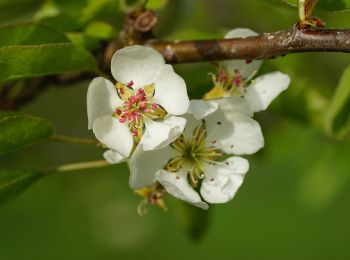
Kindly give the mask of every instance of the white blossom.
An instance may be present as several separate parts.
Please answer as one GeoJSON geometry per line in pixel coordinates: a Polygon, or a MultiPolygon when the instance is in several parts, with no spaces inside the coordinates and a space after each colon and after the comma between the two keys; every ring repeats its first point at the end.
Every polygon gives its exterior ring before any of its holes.
{"type": "MultiPolygon", "coordinates": [[[[254,76],[257,72],[263,62],[259,60],[227,60],[219,63],[218,74],[213,76],[213,80],[215,85],[212,91],[206,94],[205,98],[208,99],[216,98],[226,96],[241,96],[245,98],[251,107],[253,112],[258,112],[266,109],[273,100],[283,91],[287,89],[290,83],[290,76],[278,71],[269,73],[258,77],[252,80],[254,76]]],[[[249,29],[243,28],[238,28],[227,33],[225,37],[226,39],[233,38],[242,38],[259,35],[257,33],[249,29]]]]}
{"type": "Polygon", "coordinates": [[[157,181],[172,195],[204,209],[208,208],[208,203],[225,203],[232,199],[241,185],[249,167],[248,161],[241,157],[233,155],[253,154],[263,147],[264,141],[260,126],[256,121],[251,118],[253,113],[248,103],[242,97],[229,97],[220,99],[207,101],[201,100],[192,100],[188,113],[184,115],[187,121],[184,133],[169,145],[159,150],[145,151],[141,146],[137,147],[130,160],[130,186],[134,189],[139,189],[147,186],[157,181]],[[224,157],[225,153],[229,157],[224,157]]]}
{"type": "Polygon", "coordinates": [[[111,71],[116,81],[116,85],[104,78],[98,77],[91,82],[88,89],[87,98],[88,128],[92,129],[97,139],[111,149],[104,153],[105,159],[113,164],[124,160],[129,157],[133,149],[140,143],[144,150],[156,149],[166,145],[180,135],[186,123],[184,118],[177,116],[184,114],[189,106],[189,101],[184,80],[174,72],[172,66],[166,64],[161,54],[151,48],[135,45],[117,51],[112,58],[111,71]]]}

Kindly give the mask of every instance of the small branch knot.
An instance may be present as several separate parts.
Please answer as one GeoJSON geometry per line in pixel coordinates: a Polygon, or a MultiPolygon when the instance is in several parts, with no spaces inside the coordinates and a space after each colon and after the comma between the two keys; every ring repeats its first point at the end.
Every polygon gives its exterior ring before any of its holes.
{"type": "Polygon", "coordinates": [[[155,12],[150,10],[142,13],[137,17],[133,25],[133,26],[136,30],[140,32],[144,32],[151,31],[158,21],[158,18],[155,12]]]}

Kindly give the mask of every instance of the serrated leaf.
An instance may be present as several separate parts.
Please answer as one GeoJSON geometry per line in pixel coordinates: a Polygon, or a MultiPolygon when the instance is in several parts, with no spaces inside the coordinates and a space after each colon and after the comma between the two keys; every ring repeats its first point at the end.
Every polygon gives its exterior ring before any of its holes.
{"type": "MultiPolygon", "coordinates": [[[[341,11],[350,10],[350,0],[319,0],[316,6],[316,9],[319,9],[329,11],[341,11]]],[[[298,0],[280,0],[288,4],[293,6],[298,7],[298,0]]]]}
{"type": "Polygon", "coordinates": [[[350,65],[344,72],[330,104],[326,116],[326,129],[328,133],[340,139],[344,138],[349,137],[350,133],[350,65]]]}
{"type": "Polygon", "coordinates": [[[69,42],[66,36],[62,33],[56,30],[45,25],[32,23],[19,23],[21,24],[4,25],[0,27],[0,47],[10,46],[15,45],[34,45],[39,44],[60,43],[69,42]]]}
{"type": "Polygon", "coordinates": [[[40,179],[43,175],[39,172],[28,170],[4,170],[0,169],[0,205],[16,197],[30,186],[40,179]]]}
{"type": "Polygon", "coordinates": [[[95,71],[97,67],[95,58],[88,52],[82,48],[70,43],[53,43],[51,44],[29,45],[21,45],[9,46],[0,48],[0,81],[10,80],[29,77],[40,76],[64,73],[80,71],[95,71]]]}
{"type": "Polygon", "coordinates": [[[19,113],[11,112],[0,112],[0,155],[15,151],[20,149],[34,144],[44,140],[50,137],[54,132],[54,127],[49,121],[45,119],[23,114],[19,113]]]}

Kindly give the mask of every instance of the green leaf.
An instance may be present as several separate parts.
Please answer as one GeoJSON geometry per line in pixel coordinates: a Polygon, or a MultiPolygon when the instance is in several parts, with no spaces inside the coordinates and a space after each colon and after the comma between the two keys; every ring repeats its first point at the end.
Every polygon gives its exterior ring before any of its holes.
{"type": "MultiPolygon", "coordinates": [[[[350,0],[319,0],[316,6],[316,9],[320,9],[328,11],[339,11],[350,10],[350,0]]],[[[280,0],[290,5],[297,7],[298,5],[298,0],[280,0]]]]}
{"type": "Polygon", "coordinates": [[[11,112],[0,112],[0,155],[1,155],[29,146],[44,140],[50,137],[54,132],[54,127],[48,120],[32,116],[19,113],[11,112]]]}
{"type": "Polygon", "coordinates": [[[96,61],[92,55],[82,48],[70,43],[53,43],[51,44],[29,45],[18,46],[20,45],[4,47],[0,48],[0,81],[12,80],[21,78],[56,74],[80,71],[96,71],[97,67],[96,61]]]}
{"type": "Polygon", "coordinates": [[[69,42],[66,36],[62,33],[45,25],[32,23],[23,23],[19,24],[15,24],[11,25],[0,26],[0,47],[15,45],[30,45],[54,43],[58,43],[69,42]]]}
{"type": "Polygon", "coordinates": [[[340,139],[344,138],[349,137],[350,133],[350,65],[344,72],[330,104],[326,116],[326,131],[330,134],[340,139]]]}
{"type": "Polygon", "coordinates": [[[42,174],[35,171],[27,170],[4,170],[0,169],[0,205],[12,199],[13,199],[42,177],[42,174]]]}

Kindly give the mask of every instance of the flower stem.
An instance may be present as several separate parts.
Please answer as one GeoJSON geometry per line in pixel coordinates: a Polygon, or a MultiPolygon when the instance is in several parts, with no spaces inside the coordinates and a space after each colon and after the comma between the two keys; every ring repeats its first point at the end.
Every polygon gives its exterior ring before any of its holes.
{"type": "Polygon", "coordinates": [[[65,172],[79,170],[97,168],[104,167],[110,165],[107,161],[103,160],[98,160],[96,161],[92,161],[75,163],[67,164],[62,165],[55,168],[50,169],[44,172],[47,174],[55,173],[60,172],[65,172]]]}
{"type": "Polygon", "coordinates": [[[85,138],[75,137],[59,135],[54,135],[49,138],[53,141],[66,142],[72,143],[87,144],[95,145],[101,147],[103,147],[103,144],[99,143],[97,140],[85,138]]]}

